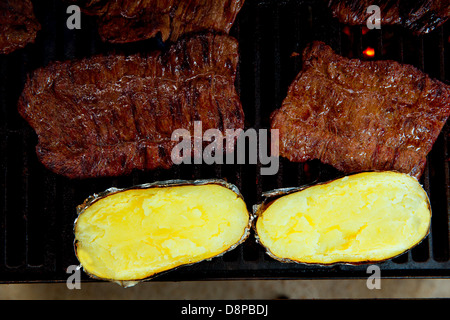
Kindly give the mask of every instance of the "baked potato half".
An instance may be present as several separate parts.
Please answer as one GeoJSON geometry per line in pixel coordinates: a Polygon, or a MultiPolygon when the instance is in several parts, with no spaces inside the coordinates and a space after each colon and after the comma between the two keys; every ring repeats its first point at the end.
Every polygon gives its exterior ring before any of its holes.
{"type": "Polygon", "coordinates": [[[116,282],[125,287],[134,285],[140,281],[149,279],[161,273],[181,266],[195,263],[218,256],[234,248],[246,239],[251,228],[251,216],[239,191],[235,186],[220,180],[202,180],[200,181],[168,181],[138,186],[126,189],[110,189],[99,195],[93,195],[78,207],[78,216],[74,225],[76,255],[85,272],[95,278],[116,282]]]}
{"type": "Polygon", "coordinates": [[[416,179],[406,174],[389,172],[368,172],[351,175],[333,181],[304,188],[296,188],[277,190],[268,193],[266,200],[255,208],[254,213],[256,221],[254,226],[258,242],[265,247],[269,255],[280,261],[327,265],[338,263],[358,264],[383,261],[399,255],[416,245],[428,235],[431,221],[431,209],[429,200],[425,191],[416,179]]]}

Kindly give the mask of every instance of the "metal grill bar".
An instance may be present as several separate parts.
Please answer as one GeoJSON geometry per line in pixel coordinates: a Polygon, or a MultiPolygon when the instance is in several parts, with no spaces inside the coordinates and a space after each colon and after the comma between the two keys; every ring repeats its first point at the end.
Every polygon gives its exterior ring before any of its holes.
{"type": "MultiPolygon", "coordinates": [[[[141,45],[117,46],[101,42],[96,31],[95,18],[83,17],[81,30],[68,30],[65,26],[65,7],[59,0],[35,3],[36,14],[43,23],[43,29],[34,46],[0,59],[0,131],[1,135],[0,156],[2,190],[0,211],[0,282],[31,281],[65,281],[67,266],[78,263],[73,250],[73,223],[76,215],[75,208],[90,194],[102,191],[112,186],[123,187],[156,180],[222,177],[237,185],[251,209],[251,205],[260,202],[262,192],[279,187],[297,186],[335,178],[340,174],[335,169],[315,161],[300,164],[281,159],[278,175],[272,176],[260,176],[259,165],[220,165],[176,166],[169,170],[157,170],[149,172],[136,172],[128,177],[93,179],[83,181],[71,180],[52,174],[39,163],[34,150],[37,140],[34,133],[17,113],[16,104],[28,72],[55,60],[71,59],[122,50],[126,53],[150,50],[164,46],[157,40],[151,40],[141,45]]],[[[364,28],[346,26],[337,22],[321,2],[296,0],[286,1],[264,0],[247,0],[231,32],[240,42],[240,57],[236,85],[246,114],[246,128],[268,128],[270,112],[280,107],[289,85],[301,69],[302,61],[301,53],[306,45],[313,40],[321,40],[331,45],[338,53],[363,59],[363,51],[369,45],[376,49],[375,59],[392,59],[413,65],[433,76],[449,83],[448,40],[450,27],[448,23],[429,35],[417,37],[402,27],[388,27],[362,34],[364,28]],[[343,32],[346,27],[351,31],[350,37],[343,32]]],[[[424,242],[412,250],[380,265],[384,277],[450,277],[449,234],[450,229],[448,127],[448,122],[429,156],[428,166],[421,181],[431,198],[433,213],[433,224],[431,234],[424,242]]],[[[251,236],[243,245],[221,257],[163,275],[155,280],[231,279],[349,278],[366,277],[366,266],[340,266],[322,267],[280,263],[267,256],[261,246],[251,236]]]]}

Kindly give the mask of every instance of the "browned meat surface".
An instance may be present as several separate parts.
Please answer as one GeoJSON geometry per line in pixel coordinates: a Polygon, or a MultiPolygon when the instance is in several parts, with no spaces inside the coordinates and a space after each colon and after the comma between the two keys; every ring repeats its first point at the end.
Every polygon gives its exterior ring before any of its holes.
{"type": "Polygon", "coordinates": [[[330,47],[321,42],[314,42],[306,48],[303,54],[303,69],[291,85],[281,108],[271,115],[272,127],[280,130],[280,155],[294,162],[301,162],[313,159],[318,159],[346,173],[375,170],[393,170],[403,172],[419,178],[423,171],[427,156],[446,121],[450,113],[450,87],[429,77],[412,66],[400,64],[394,61],[363,61],[345,58],[334,53],[330,47]]]}
{"type": "Polygon", "coordinates": [[[98,16],[99,34],[103,40],[115,43],[125,43],[148,39],[160,32],[163,40],[176,41],[182,34],[210,30],[228,33],[245,0],[196,0],[192,1],[172,0],[118,0],[114,1],[96,0],[68,0],[73,3],[78,4],[85,13],[98,16]]]}
{"type": "Polygon", "coordinates": [[[410,29],[417,33],[427,33],[446,22],[450,16],[450,2],[447,0],[346,0],[342,1],[338,0],[327,0],[334,16],[338,18],[342,23],[353,25],[365,25],[368,19],[372,14],[371,12],[367,13],[367,8],[372,5],[376,5],[380,7],[381,15],[381,25],[390,25],[394,24],[401,25],[410,29]]]}
{"type": "Polygon", "coordinates": [[[9,54],[17,49],[22,48],[29,43],[34,42],[37,33],[41,28],[41,26],[34,15],[33,6],[30,0],[0,0],[0,54],[9,54]]]}
{"type": "Polygon", "coordinates": [[[242,107],[234,85],[235,75],[238,59],[238,45],[235,39],[227,35],[204,34],[181,39],[164,53],[157,52],[145,57],[140,55],[124,56],[120,55],[98,56],[76,61],[56,62],[37,70],[27,82],[19,102],[19,112],[35,130],[40,140],[36,148],[39,159],[47,167],[57,173],[73,178],[125,175],[134,169],[143,170],[158,168],[168,168],[172,165],[171,150],[179,142],[170,140],[174,129],[188,129],[193,136],[194,121],[202,121],[202,129],[216,128],[221,130],[243,128],[244,118],[242,107]]]}

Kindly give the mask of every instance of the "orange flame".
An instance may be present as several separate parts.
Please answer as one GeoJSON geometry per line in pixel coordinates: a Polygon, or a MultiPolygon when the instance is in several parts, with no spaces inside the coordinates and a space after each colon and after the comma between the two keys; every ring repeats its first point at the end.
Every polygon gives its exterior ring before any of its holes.
{"type": "Polygon", "coordinates": [[[363,54],[367,57],[374,57],[375,55],[375,50],[373,48],[369,47],[367,47],[363,52],[363,54]]]}

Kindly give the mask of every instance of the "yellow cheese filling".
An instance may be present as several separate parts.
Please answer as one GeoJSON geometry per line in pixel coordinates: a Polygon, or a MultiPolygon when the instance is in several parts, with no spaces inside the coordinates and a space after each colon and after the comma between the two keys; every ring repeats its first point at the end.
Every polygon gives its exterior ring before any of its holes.
{"type": "Polygon", "coordinates": [[[109,195],[95,202],[77,217],[75,233],[77,256],[85,271],[100,278],[115,280],[133,280],[142,279],[184,264],[189,264],[213,257],[224,252],[242,239],[247,231],[249,223],[249,215],[244,201],[228,188],[215,184],[192,186],[174,186],[170,187],[127,190],[109,195]]]}
{"type": "Polygon", "coordinates": [[[400,254],[420,242],[427,234],[430,226],[431,214],[427,194],[415,179],[405,174],[390,172],[372,172],[352,175],[322,185],[318,185],[282,197],[276,200],[261,214],[256,223],[256,229],[260,242],[277,258],[293,260],[297,262],[327,264],[341,262],[349,263],[384,260],[400,254]]]}

